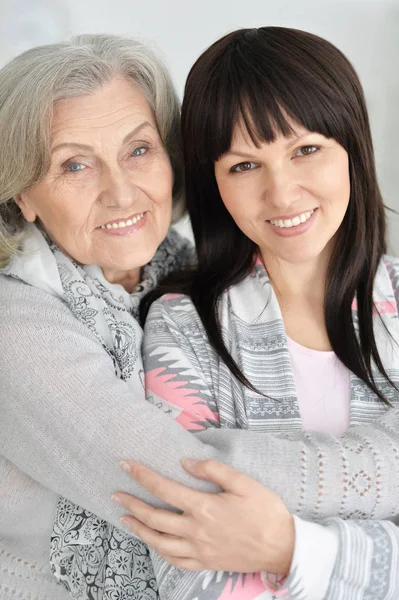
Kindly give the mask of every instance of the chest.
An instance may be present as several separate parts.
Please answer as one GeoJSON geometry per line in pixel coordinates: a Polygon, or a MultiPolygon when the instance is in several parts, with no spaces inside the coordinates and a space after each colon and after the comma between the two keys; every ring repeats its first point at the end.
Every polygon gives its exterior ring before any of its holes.
{"type": "Polygon", "coordinates": [[[325,323],[324,307],[321,302],[313,303],[309,302],[297,303],[291,302],[289,303],[280,303],[280,309],[285,329],[287,336],[305,347],[315,349],[321,351],[327,351],[332,350],[325,323]]]}
{"type": "MultiPolygon", "coordinates": [[[[265,290],[252,285],[244,289],[231,290],[220,313],[225,343],[235,361],[257,392],[247,388],[236,380],[222,361],[215,359],[216,372],[212,378],[215,400],[218,405],[222,427],[233,427],[271,432],[302,430],[304,426],[298,394],[298,386],[288,345],[286,326],[277,300],[270,295],[265,299],[265,290]]],[[[387,410],[387,406],[370,390],[366,384],[352,373],[348,373],[346,393],[349,398],[348,421],[351,426],[372,421],[387,410]]],[[[397,315],[382,322],[380,315],[376,315],[373,323],[380,357],[389,376],[395,383],[399,384],[399,331],[397,315]]],[[[330,369],[324,378],[328,411],[333,414],[342,399],[342,394],[338,388],[335,392],[330,369]]],[[[377,387],[394,405],[398,400],[398,395],[376,368],[373,373],[377,387]]],[[[307,364],[308,383],[323,376],[316,361],[307,364]]]]}

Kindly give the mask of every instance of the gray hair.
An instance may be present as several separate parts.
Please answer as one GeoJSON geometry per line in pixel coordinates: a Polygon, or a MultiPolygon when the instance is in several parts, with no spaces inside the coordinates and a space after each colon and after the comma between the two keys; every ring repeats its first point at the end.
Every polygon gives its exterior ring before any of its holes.
{"type": "Polygon", "coordinates": [[[6,266],[12,256],[17,250],[23,237],[24,221],[14,198],[37,184],[48,171],[50,164],[50,138],[54,106],[56,102],[62,99],[90,94],[117,75],[132,80],[140,89],[147,99],[154,113],[160,136],[170,158],[174,174],[173,201],[173,219],[177,220],[184,212],[183,168],[180,137],[180,105],[169,74],[166,68],[154,52],[140,41],[105,35],[82,35],[73,38],[68,42],[37,47],[29,50],[13,59],[0,72],[0,267],[6,266]]]}

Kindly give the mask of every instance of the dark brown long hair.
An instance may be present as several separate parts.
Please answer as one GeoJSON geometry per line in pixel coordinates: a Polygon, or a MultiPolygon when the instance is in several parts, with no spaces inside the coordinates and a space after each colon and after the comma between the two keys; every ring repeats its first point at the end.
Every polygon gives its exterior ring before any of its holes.
{"type": "MultiPolygon", "coordinates": [[[[332,348],[344,365],[362,380],[382,400],[387,402],[387,398],[377,386],[372,370],[372,361],[386,381],[393,385],[380,359],[373,330],[373,285],[378,266],[386,247],[386,226],[384,208],[376,176],[373,148],[366,105],[361,84],[351,64],[340,51],[324,39],[303,31],[279,27],[266,27],[257,29],[240,29],[220,39],[201,55],[192,68],[187,79],[182,110],[182,134],[184,146],[187,204],[198,252],[198,267],[194,274],[179,277],[167,286],[190,294],[212,345],[239,381],[254,389],[231,356],[223,342],[217,309],[220,296],[230,286],[242,280],[249,272],[256,250],[255,245],[238,227],[222,202],[214,174],[214,163],[229,150],[235,125],[241,119],[255,145],[273,142],[278,134],[288,135],[292,132],[288,119],[324,136],[335,140],[348,152],[351,188],[349,205],[343,221],[336,235],[336,244],[329,264],[325,298],[326,327],[332,348]],[[355,331],[351,308],[355,295],[358,303],[359,336],[355,331]]],[[[154,296],[143,307],[144,313],[154,296]]]]}

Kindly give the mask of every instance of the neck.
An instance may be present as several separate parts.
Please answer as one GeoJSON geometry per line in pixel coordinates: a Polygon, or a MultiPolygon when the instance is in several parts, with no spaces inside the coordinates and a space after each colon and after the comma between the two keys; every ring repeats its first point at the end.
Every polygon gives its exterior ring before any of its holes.
{"type": "Polygon", "coordinates": [[[121,284],[128,293],[132,293],[136,287],[139,283],[141,278],[141,268],[125,271],[119,271],[109,270],[103,269],[104,277],[111,283],[121,284]]]}
{"type": "Polygon", "coordinates": [[[324,303],[327,272],[330,256],[330,252],[325,251],[316,258],[309,261],[298,263],[291,263],[265,253],[261,252],[262,258],[275,291],[280,298],[287,300],[297,298],[317,300],[324,303]]]}

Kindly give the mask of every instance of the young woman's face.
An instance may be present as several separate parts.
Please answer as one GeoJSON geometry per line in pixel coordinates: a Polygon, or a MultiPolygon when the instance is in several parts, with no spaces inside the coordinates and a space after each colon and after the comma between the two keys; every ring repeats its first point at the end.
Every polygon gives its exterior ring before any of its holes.
{"type": "Polygon", "coordinates": [[[336,141],[298,126],[293,126],[294,133],[289,137],[279,135],[273,143],[263,143],[257,148],[242,127],[236,126],[230,150],[215,163],[215,174],[222,200],[237,225],[259,248],[265,262],[274,258],[292,263],[300,263],[314,260],[323,253],[331,251],[331,241],[343,221],[350,199],[350,184],[348,154],[336,141]]]}

